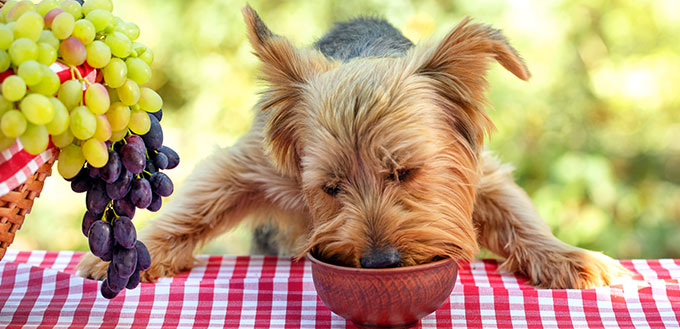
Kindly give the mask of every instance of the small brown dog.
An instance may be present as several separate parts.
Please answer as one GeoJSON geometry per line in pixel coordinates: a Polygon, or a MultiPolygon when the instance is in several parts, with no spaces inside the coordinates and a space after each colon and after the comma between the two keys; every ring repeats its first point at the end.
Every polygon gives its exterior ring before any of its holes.
{"type": "MultiPolygon", "coordinates": [[[[234,146],[217,152],[199,165],[175,200],[139,234],[151,252],[153,266],[142,275],[146,282],[194,267],[195,248],[239,224],[244,217],[271,220],[279,249],[301,257],[310,250],[323,259],[347,266],[378,267],[404,266],[425,263],[441,258],[471,259],[481,245],[505,258],[501,269],[524,274],[534,286],[545,288],[586,288],[605,285],[628,272],[612,259],[601,254],[569,246],[554,237],[523,190],[513,182],[510,166],[502,164],[483,147],[484,135],[494,128],[485,112],[486,66],[494,59],[523,81],[531,76],[521,58],[497,29],[463,20],[439,44],[414,46],[389,24],[377,19],[359,19],[339,24],[311,49],[298,49],[282,36],[274,35],[249,6],[243,10],[250,40],[257,56],[261,59],[263,78],[269,84],[256,107],[257,115],[250,131],[234,146]]],[[[78,265],[82,275],[102,279],[106,273],[106,264],[90,254],[78,265]]]]}

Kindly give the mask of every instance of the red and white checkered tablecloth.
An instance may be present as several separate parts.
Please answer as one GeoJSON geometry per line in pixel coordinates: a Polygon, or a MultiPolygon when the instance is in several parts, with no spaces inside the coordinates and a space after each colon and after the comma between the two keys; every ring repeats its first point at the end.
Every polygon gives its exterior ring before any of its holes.
{"type": "MultiPolygon", "coordinates": [[[[141,284],[137,289],[125,291],[111,301],[99,296],[100,282],[81,278],[73,274],[82,252],[8,251],[0,265],[0,327],[125,328],[212,328],[219,327],[236,328],[335,328],[354,327],[351,323],[330,312],[317,297],[311,277],[310,264],[306,261],[292,262],[290,258],[253,256],[199,256],[206,263],[174,278],[163,278],[156,284],[141,284]]],[[[439,310],[423,319],[420,325],[424,328],[585,328],[680,328],[680,259],[622,261],[623,265],[639,274],[631,280],[619,285],[586,290],[537,290],[523,283],[523,279],[506,273],[498,274],[496,261],[475,261],[470,264],[461,264],[458,280],[449,300],[439,310]]]]}
{"type": "MultiPolygon", "coordinates": [[[[17,187],[23,183],[38,170],[38,168],[51,158],[57,150],[51,143],[47,150],[37,155],[31,155],[25,151],[18,138],[17,138],[14,144],[6,150],[0,152],[0,196],[4,195],[17,187]]],[[[59,62],[55,62],[49,68],[56,72],[61,82],[63,82],[72,78],[72,74],[69,67],[59,62]]],[[[86,64],[82,64],[78,69],[82,77],[93,83],[97,80],[98,71],[86,64]]],[[[0,83],[7,77],[14,73],[10,70],[0,73],[0,83]]],[[[83,82],[83,91],[88,86],[83,82]]]]}

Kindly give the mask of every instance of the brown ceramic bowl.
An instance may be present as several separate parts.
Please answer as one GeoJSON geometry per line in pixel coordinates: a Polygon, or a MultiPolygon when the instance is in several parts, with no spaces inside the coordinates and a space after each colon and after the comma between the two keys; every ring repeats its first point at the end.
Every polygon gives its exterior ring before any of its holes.
{"type": "Polygon", "coordinates": [[[313,281],[317,292],[322,302],[332,311],[360,327],[379,327],[402,328],[415,326],[421,318],[435,311],[448,299],[454,287],[458,270],[458,263],[452,258],[415,266],[380,269],[372,269],[345,267],[329,264],[318,260],[308,253],[307,258],[311,261],[313,281]]]}

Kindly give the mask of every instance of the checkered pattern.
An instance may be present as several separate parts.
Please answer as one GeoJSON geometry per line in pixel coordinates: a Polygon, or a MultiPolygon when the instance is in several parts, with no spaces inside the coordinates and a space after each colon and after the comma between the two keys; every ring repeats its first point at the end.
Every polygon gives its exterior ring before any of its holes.
{"type": "MultiPolygon", "coordinates": [[[[51,144],[47,150],[38,155],[32,155],[26,152],[18,138],[15,143],[8,149],[0,153],[0,196],[4,195],[17,187],[23,183],[38,170],[38,168],[53,156],[57,149],[51,144]]],[[[54,62],[50,67],[59,77],[61,82],[74,78],[68,66],[58,62],[54,62]]],[[[84,64],[78,68],[82,77],[93,83],[97,80],[98,71],[92,68],[88,64],[84,64]]],[[[6,77],[14,73],[10,70],[0,73],[0,82],[4,81],[6,77]]],[[[83,91],[87,85],[83,82],[83,91]]]]}
{"type": "MultiPolygon", "coordinates": [[[[82,328],[86,327],[123,328],[211,328],[220,327],[267,328],[353,328],[352,324],[329,311],[318,298],[315,291],[308,262],[291,262],[290,258],[231,256],[199,256],[205,264],[174,278],[163,278],[156,284],[141,284],[137,289],[125,291],[111,301],[99,296],[99,282],[74,276],[74,269],[83,253],[34,251],[30,252],[8,251],[0,265],[0,327],[41,327],[82,328]]],[[[439,310],[423,319],[420,325],[424,328],[596,328],[680,328],[680,259],[622,261],[623,265],[637,273],[633,279],[619,285],[587,290],[537,290],[525,284],[523,278],[504,273],[497,273],[497,261],[478,261],[461,265],[457,284],[449,300],[439,310]]]]}

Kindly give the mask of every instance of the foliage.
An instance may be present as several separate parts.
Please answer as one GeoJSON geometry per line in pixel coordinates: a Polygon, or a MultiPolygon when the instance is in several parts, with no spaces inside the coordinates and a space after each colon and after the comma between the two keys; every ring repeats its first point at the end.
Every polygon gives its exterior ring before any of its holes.
{"type": "MultiPolygon", "coordinates": [[[[358,1],[288,1],[256,0],[249,2],[276,33],[289,37],[297,45],[309,45],[336,21],[366,14],[384,16],[414,41],[440,38],[465,15],[502,29],[527,62],[534,77],[527,83],[518,80],[495,64],[489,74],[491,115],[497,127],[488,144],[501,158],[516,165],[516,176],[557,236],[567,242],[606,253],[619,258],[641,258],[680,257],[680,101],[675,90],[680,83],[680,48],[675,31],[680,30],[680,2],[673,0],[640,1],[636,0],[476,1],[358,1]]],[[[166,103],[164,125],[169,145],[176,145],[183,162],[171,176],[180,186],[194,165],[215,147],[229,146],[248,129],[252,115],[250,110],[262,85],[256,80],[258,64],[247,42],[240,11],[243,2],[219,0],[149,0],[145,1],[117,0],[113,13],[138,24],[143,32],[140,40],[155,52],[154,76],[149,85],[160,92],[166,103]]],[[[84,202],[59,177],[49,178],[46,188],[12,247],[16,249],[87,249],[86,240],[79,231],[84,202]]],[[[248,236],[243,228],[209,245],[205,252],[247,253],[248,236]]],[[[153,215],[145,211],[135,217],[142,224],[153,215]]]]}

